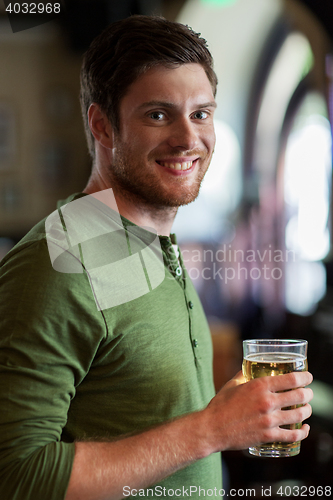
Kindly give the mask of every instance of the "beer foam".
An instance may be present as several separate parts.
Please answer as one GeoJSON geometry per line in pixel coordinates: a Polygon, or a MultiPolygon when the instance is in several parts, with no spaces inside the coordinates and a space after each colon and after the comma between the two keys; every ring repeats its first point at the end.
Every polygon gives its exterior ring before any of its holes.
{"type": "Polygon", "coordinates": [[[306,356],[296,353],[272,352],[265,352],[261,353],[256,353],[248,354],[244,359],[248,361],[260,363],[293,363],[296,361],[305,360],[306,356]]]}

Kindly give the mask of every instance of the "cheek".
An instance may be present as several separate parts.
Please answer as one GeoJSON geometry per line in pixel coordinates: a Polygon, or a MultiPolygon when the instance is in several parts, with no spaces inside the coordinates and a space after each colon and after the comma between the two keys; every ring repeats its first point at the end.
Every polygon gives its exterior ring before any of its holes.
{"type": "Polygon", "coordinates": [[[134,130],[131,134],[126,136],[126,139],[122,142],[122,146],[123,150],[136,154],[141,155],[147,155],[151,151],[159,144],[159,140],[156,136],[156,134],[149,131],[141,130],[134,130]]]}
{"type": "Polygon", "coordinates": [[[214,128],[212,127],[210,130],[209,129],[205,135],[205,143],[208,149],[212,152],[213,152],[215,145],[216,141],[216,137],[214,128]]]}
{"type": "Polygon", "coordinates": [[[210,130],[210,135],[213,146],[214,148],[216,140],[216,135],[214,126],[212,124],[211,132],[210,130]]]}

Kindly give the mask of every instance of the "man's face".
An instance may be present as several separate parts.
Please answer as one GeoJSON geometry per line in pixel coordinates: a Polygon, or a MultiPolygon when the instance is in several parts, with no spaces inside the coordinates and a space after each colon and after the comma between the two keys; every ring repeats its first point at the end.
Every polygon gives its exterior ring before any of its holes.
{"type": "Polygon", "coordinates": [[[213,115],[216,106],[211,86],[202,65],[197,64],[185,64],[173,69],[159,66],[150,70],[136,80],[128,89],[120,104],[120,132],[115,134],[113,148],[110,152],[110,178],[114,189],[128,198],[139,201],[145,205],[159,207],[177,207],[191,202],[197,197],[200,185],[211,159],[215,142],[213,115]]]}

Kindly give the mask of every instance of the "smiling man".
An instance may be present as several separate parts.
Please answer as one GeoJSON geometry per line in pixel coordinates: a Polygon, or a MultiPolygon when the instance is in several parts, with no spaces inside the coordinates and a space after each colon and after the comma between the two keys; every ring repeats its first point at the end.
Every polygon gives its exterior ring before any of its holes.
{"type": "Polygon", "coordinates": [[[85,191],[87,193],[93,193],[112,186],[120,213],[130,219],[156,228],[159,234],[169,235],[178,206],[192,202],[198,195],[201,182],[209,165],[215,142],[213,116],[216,105],[212,87],[202,66],[194,63],[188,63],[172,69],[163,66],[153,67],[131,84],[121,102],[119,113],[119,131],[115,132],[106,114],[93,102],[88,111],[89,125],[96,142],[96,160],[91,179],[85,191]]]}
{"type": "MultiPolygon", "coordinates": [[[[172,223],[179,206],[192,202],[198,195],[201,182],[210,163],[215,141],[213,120],[217,79],[212,67],[212,61],[204,41],[181,25],[174,40],[170,37],[162,51],[161,32],[153,36],[147,19],[132,18],[127,24],[136,24],[134,29],[141,30],[140,36],[149,47],[156,43],[156,52],[144,54],[147,60],[143,62],[142,44],[135,45],[135,32],[131,31],[122,35],[124,42],[123,48],[118,44],[117,49],[119,53],[107,60],[96,57],[94,47],[87,53],[82,72],[82,94],[83,112],[88,117],[87,127],[88,140],[93,134],[94,142],[91,151],[95,160],[92,175],[85,192],[92,193],[112,186],[120,213],[132,220],[139,221],[138,217],[152,218],[159,227],[160,219],[168,222],[165,229],[157,231],[161,234],[169,235],[172,223]],[[121,95],[110,95],[116,102],[106,102],[106,96],[96,101],[97,88],[90,87],[89,82],[105,77],[105,87],[113,71],[112,80],[119,79],[115,87],[121,95]],[[124,77],[126,86],[120,86],[124,77]],[[134,44],[128,51],[128,44],[134,44]],[[190,33],[191,44],[187,38],[190,33]],[[111,105],[113,113],[108,112],[111,105]],[[195,39],[198,46],[193,45],[195,39]],[[122,57],[126,58],[123,64],[122,57]]],[[[155,19],[156,30],[168,30],[169,22],[155,19]]],[[[104,81],[99,81],[100,95],[104,81]]],[[[114,26],[115,41],[118,27],[114,26]]],[[[111,53],[110,46],[104,56],[111,53]]]]}
{"type": "Polygon", "coordinates": [[[212,348],[209,329],[199,300],[187,273],[174,236],[169,233],[178,207],[195,199],[212,156],[215,140],[213,121],[217,81],[206,42],[188,27],[156,17],[133,16],[110,26],[94,41],[84,58],[81,79],[81,102],[88,143],[93,162],[92,173],[85,190],[59,203],[58,210],[35,227],[3,260],[0,267],[0,497],[9,500],[109,500],[132,496],[159,498],[222,497],[221,450],[242,449],[264,442],[302,440],[308,435],[309,425],[289,431],[279,426],[302,421],[310,416],[312,391],[306,387],[313,377],[307,372],[258,379],[246,383],[239,372],[215,397],[212,375],[212,348]],[[147,249],[157,239],[163,257],[162,274],[154,259],[147,259],[147,249]],[[132,297],[142,276],[146,286],[132,297]],[[280,410],[300,404],[296,409],[280,410]]]}

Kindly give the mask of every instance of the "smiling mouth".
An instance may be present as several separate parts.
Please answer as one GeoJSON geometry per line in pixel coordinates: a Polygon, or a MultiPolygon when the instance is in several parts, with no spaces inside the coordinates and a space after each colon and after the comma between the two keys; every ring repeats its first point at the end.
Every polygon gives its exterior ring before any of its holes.
{"type": "Polygon", "coordinates": [[[157,161],[158,164],[164,167],[169,168],[175,170],[189,170],[193,165],[193,164],[196,160],[192,161],[182,162],[181,163],[177,162],[173,163],[169,162],[157,161]]]}

